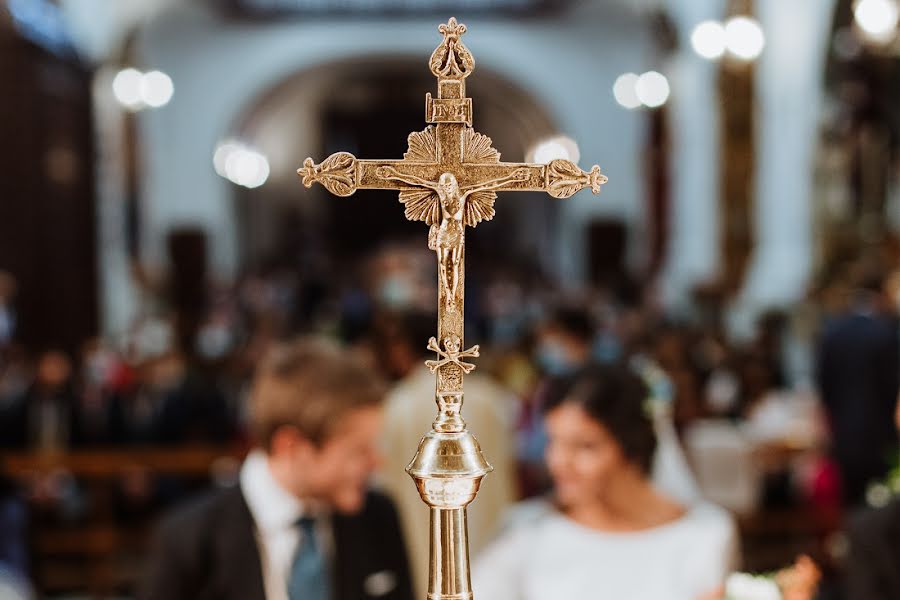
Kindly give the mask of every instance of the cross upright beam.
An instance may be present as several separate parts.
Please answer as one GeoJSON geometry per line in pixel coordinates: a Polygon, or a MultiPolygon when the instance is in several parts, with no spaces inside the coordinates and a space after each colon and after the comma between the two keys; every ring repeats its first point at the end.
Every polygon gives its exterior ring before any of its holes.
{"type": "Polygon", "coordinates": [[[436,375],[435,399],[439,412],[406,470],[414,480],[425,503],[431,508],[431,549],[428,600],[471,600],[465,507],[475,498],[482,478],[492,469],[462,418],[463,379],[475,366],[461,359],[478,356],[478,345],[464,351],[464,270],[465,230],[493,217],[496,191],[544,191],[557,198],[566,198],[589,186],[595,195],[607,180],[596,165],[587,173],[571,161],[559,159],[543,164],[502,162],[490,139],[472,129],[473,99],[466,97],[465,81],[474,69],[474,57],[460,39],[467,29],[454,18],[438,28],[444,39],[432,54],[428,65],[437,79],[437,97],[426,94],[426,129],[408,135],[408,150],[401,160],[358,159],[348,152],[337,152],[318,164],[308,157],[298,172],[307,188],[317,181],[336,196],[350,196],[358,189],[397,189],[408,219],[424,221],[430,227],[428,242],[438,259],[438,333],[427,345],[438,357],[425,363],[436,375]]]}

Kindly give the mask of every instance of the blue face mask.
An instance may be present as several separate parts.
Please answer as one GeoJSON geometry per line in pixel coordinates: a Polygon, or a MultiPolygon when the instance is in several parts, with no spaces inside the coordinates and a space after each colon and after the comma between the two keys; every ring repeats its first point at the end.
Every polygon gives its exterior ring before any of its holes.
{"type": "Polygon", "coordinates": [[[621,357],[621,348],[619,342],[614,336],[607,333],[602,333],[594,338],[591,350],[592,357],[598,362],[607,364],[616,362],[621,357]]]}
{"type": "Polygon", "coordinates": [[[568,356],[563,347],[559,343],[551,341],[543,341],[537,346],[535,357],[536,361],[543,371],[549,375],[558,377],[567,375],[575,371],[577,367],[568,356]]]}
{"type": "Polygon", "coordinates": [[[398,309],[406,308],[412,304],[414,292],[409,282],[404,278],[394,277],[390,277],[383,282],[378,291],[378,299],[385,305],[391,308],[398,309]]]}

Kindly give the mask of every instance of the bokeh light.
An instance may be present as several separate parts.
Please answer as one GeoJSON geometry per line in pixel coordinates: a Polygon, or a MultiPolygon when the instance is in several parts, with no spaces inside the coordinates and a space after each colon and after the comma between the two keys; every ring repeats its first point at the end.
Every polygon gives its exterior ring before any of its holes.
{"type": "Polygon", "coordinates": [[[718,59],[725,53],[727,45],[725,27],[720,23],[712,20],[702,22],[695,27],[691,36],[691,43],[694,50],[702,57],[708,59],[718,59]]]}

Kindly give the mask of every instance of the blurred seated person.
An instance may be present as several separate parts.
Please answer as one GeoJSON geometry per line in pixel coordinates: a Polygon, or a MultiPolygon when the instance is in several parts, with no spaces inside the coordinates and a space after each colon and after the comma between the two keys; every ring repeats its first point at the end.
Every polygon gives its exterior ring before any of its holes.
{"type": "MultiPolygon", "coordinates": [[[[385,444],[385,464],[379,475],[379,480],[397,503],[410,552],[417,596],[424,599],[427,586],[429,559],[429,538],[423,532],[428,531],[430,514],[405,470],[422,435],[429,429],[437,414],[435,400],[435,376],[424,363],[426,359],[435,357],[434,352],[427,349],[427,341],[434,331],[435,315],[410,312],[398,319],[392,334],[384,338],[379,346],[392,363],[391,372],[404,375],[388,392],[385,410],[386,424],[383,436],[385,444]]],[[[475,434],[495,470],[482,484],[477,499],[468,509],[469,547],[473,553],[479,551],[496,533],[495,528],[502,515],[516,499],[513,466],[513,420],[517,403],[513,394],[477,368],[465,378],[465,396],[462,414],[469,430],[475,434]]]]}
{"type": "Polygon", "coordinates": [[[38,359],[33,379],[19,397],[8,398],[0,410],[0,446],[7,448],[43,450],[61,450],[80,443],[79,406],[73,385],[71,360],[64,352],[57,350],[45,351],[38,359]]]}
{"type": "MultiPolygon", "coordinates": [[[[853,516],[848,529],[849,551],[846,566],[846,579],[845,590],[846,600],[868,600],[900,598],[900,496],[895,495],[886,505],[877,509],[866,510],[853,516]]],[[[900,403],[897,404],[895,420],[900,431],[900,403]]]]}
{"type": "Polygon", "coordinates": [[[177,378],[171,381],[171,387],[159,390],[163,396],[155,427],[156,441],[163,444],[208,443],[225,443],[231,440],[235,429],[233,416],[229,413],[225,396],[211,374],[194,362],[177,355],[164,359],[172,364],[168,367],[177,378]]]}
{"type": "Polygon", "coordinates": [[[130,432],[126,431],[122,419],[122,399],[133,390],[133,372],[118,353],[102,337],[95,337],[87,340],[81,347],[80,370],[78,381],[78,392],[81,434],[85,445],[96,446],[127,441],[130,432]]]}
{"type": "Polygon", "coordinates": [[[374,374],[325,342],[303,341],[274,348],[257,370],[250,397],[251,425],[258,447],[249,454],[241,469],[239,486],[218,492],[172,515],[161,524],[139,599],[152,600],[358,600],[364,598],[411,600],[409,573],[398,518],[389,499],[367,491],[367,483],[378,462],[377,445],[381,435],[381,406],[383,391],[374,374]]]}
{"type": "Polygon", "coordinates": [[[169,349],[159,354],[143,358],[137,366],[137,384],[113,391],[110,403],[111,440],[117,443],[143,445],[173,445],[197,443],[226,443],[231,441],[235,429],[234,416],[229,412],[225,396],[211,375],[202,369],[178,350],[169,349]]]}
{"type": "Polygon", "coordinates": [[[737,537],[732,519],[720,508],[701,502],[686,508],[655,489],[649,474],[657,442],[646,405],[648,390],[640,379],[625,367],[612,366],[587,370],[575,376],[561,394],[548,399],[545,409],[548,438],[546,457],[554,488],[553,499],[532,500],[517,507],[507,531],[475,561],[474,588],[476,595],[493,600],[580,600],[585,598],[619,600],[699,600],[717,589],[735,564],[737,537]]]}

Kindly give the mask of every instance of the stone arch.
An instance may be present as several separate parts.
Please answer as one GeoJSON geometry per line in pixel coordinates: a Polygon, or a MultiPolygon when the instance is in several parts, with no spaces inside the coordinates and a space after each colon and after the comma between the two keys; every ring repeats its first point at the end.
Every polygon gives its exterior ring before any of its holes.
{"type": "MultiPolygon", "coordinates": [[[[381,237],[387,239],[425,233],[420,224],[404,222],[393,192],[365,192],[365,198],[323,200],[321,190],[304,191],[294,172],[307,154],[320,158],[339,149],[347,149],[362,157],[402,157],[408,133],[424,128],[424,95],[434,89],[434,79],[419,56],[388,54],[377,56],[351,57],[320,63],[294,72],[262,90],[237,109],[225,137],[239,138],[256,146],[269,156],[272,169],[269,183],[255,190],[234,189],[233,208],[242,241],[242,260],[259,261],[280,250],[272,245],[285,239],[284,227],[315,227],[325,222],[331,234],[354,252],[373,248],[371,239],[354,245],[352,221],[369,224],[381,221],[381,237]],[[368,114],[389,123],[382,128],[365,123],[368,114]],[[334,211],[339,210],[341,223],[334,224],[334,211]],[[351,121],[356,113],[362,122],[351,121]],[[384,136],[384,141],[370,139],[384,136]]],[[[523,160],[529,147],[538,140],[560,131],[549,112],[539,100],[507,77],[481,66],[468,82],[468,95],[475,100],[475,128],[491,137],[506,160],[523,160]]],[[[482,226],[474,243],[480,238],[485,249],[532,253],[527,258],[538,262],[553,254],[548,248],[553,239],[557,206],[538,193],[531,197],[517,197],[501,212],[502,220],[482,226]]],[[[310,228],[302,234],[308,239],[318,234],[310,228]]]]}

